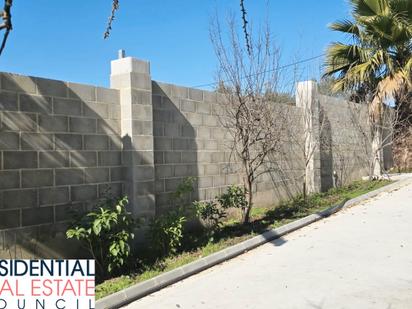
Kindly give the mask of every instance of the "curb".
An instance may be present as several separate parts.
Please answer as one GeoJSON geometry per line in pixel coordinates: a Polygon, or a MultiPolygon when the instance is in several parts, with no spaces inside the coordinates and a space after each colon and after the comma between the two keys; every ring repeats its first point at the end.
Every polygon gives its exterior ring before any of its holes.
{"type": "Polygon", "coordinates": [[[110,295],[96,301],[96,309],[107,309],[118,308],[150,294],[193,275],[244,253],[266,243],[281,237],[285,235],[322,219],[328,217],[341,210],[352,206],[358,203],[374,197],[381,193],[396,190],[412,182],[412,178],[406,178],[360,196],[353,199],[347,200],[318,213],[310,215],[277,228],[265,232],[259,235],[235,245],[163,274],[110,295]]]}

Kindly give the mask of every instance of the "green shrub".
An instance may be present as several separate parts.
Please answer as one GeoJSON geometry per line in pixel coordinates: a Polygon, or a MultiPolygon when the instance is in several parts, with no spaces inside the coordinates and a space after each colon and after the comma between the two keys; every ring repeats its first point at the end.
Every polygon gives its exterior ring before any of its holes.
{"type": "Polygon", "coordinates": [[[234,208],[240,208],[243,212],[248,206],[248,202],[246,196],[246,189],[243,187],[235,185],[231,185],[233,186],[228,187],[225,193],[221,195],[218,199],[218,200],[221,205],[223,209],[234,208]]]}
{"type": "Polygon", "coordinates": [[[187,220],[187,203],[189,194],[193,191],[193,185],[196,179],[192,177],[187,177],[178,186],[176,190],[171,196],[172,200],[171,200],[173,209],[157,217],[151,219],[149,224],[148,237],[151,242],[152,249],[154,250],[157,255],[166,256],[170,254],[175,254],[182,244],[181,242],[184,235],[184,225],[187,220]]]}
{"type": "Polygon", "coordinates": [[[179,208],[178,210],[170,211],[156,218],[151,219],[149,226],[149,230],[148,237],[150,241],[152,248],[155,252],[157,254],[161,256],[166,256],[169,254],[175,254],[181,245],[181,241],[183,237],[184,224],[186,221],[186,217],[179,208]]]}
{"type": "Polygon", "coordinates": [[[68,239],[74,238],[80,241],[83,247],[87,249],[95,260],[97,269],[102,277],[106,277],[113,272],[122,268],[125,264],[130,255],[130,242],[134,237],[133,230],[136,226],[136,222],[133,219],[131,214],[125,209],[128,202],[127,197],[116,199],[107,197],[94,207],[92,211],[83,216],[78,217],[70,226],[66,233],[68,239]]]}
{"type": "Polygon", "coordinates": [[[193,204],[197,217],[205,224],[206,230],[211,238],[213,235],[217,230],[219,230],[222,224],[222,220],[227,217],[225,209],[220,208],[215,199],[210,201],[197,201],[193,202],[193,204]]]}

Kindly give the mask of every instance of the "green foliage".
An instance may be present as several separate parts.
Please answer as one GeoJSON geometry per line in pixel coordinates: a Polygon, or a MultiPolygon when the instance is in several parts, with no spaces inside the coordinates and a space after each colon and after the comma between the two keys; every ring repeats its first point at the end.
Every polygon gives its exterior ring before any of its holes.
{"type": "Polygon", "coordinates": [[[218,198],[219,203],[221,204],[222,208],[226,209],[233,208],[239,208],[243,211],[249,207],[248,202],[246,198],[246,189],[243,187],[235,185],[231,185],[233,186],[228,187],[227,191],[218,198]]]}
{"type": "Polygon", "coordinates": [[[156,218],[151,219],[149,226],[149,231],[148,235],[152,247],[156,253],[162,256],[165,256],[169,254],[175,254],[180,247],[183,236],[184,224],[187,220],[185,216],[179,208],[178,210],[170,211],[156,218]]]}
{"type": "Polygon", "coordinates": [[[92,211],[83,216],[78,217],[66,232],[67,239],[77,239],[88,249],[96,261],[96,265],[100,271],[100,275],[104,277],[113,272],[122,268],[125,264],[130,255],[130,241],[134,238],[133,229],[137,226],[131,215],[126,209],[128,202],[127,196],[120,199],[115,199],[107,197],[96,205],[92,211]]]}
{"type": "Polygon", "coordinates": [[[215,232],[218,231],[223,224],[223,219],[227,218],[226,211],[217,204],[215,200],[209,201],[194,201],[193,205],[195,209],[196,215],[206,226],[206,230],[209,234],[209,238],[212,237],[215,232]]]}
{"type": "Polygon", "coordinates": [[[169,254],[175,254],[182,244],[181,242],[184,235],[184,225],[187,220],[186,213],[186,203],[188,199],[188,195],[193,191],[193,185],[196,179],[192,177],[187,177],[178,186],[176,190],[172,195],[172,202],[174,209],[167,212],[157,217],[150,220],[148,233],[148,237],[151,242],[152,248],[158,255],[165,256],[169,254]]]}

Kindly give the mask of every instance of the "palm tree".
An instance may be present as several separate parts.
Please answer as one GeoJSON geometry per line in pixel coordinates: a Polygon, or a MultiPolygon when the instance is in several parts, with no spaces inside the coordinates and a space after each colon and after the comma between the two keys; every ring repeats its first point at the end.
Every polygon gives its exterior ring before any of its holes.
{"type": "Polygon", "coordinates": [[[408,92],[411,88],[412,50],[412,0],[350,0],[352,8],[352,20],[337,21],[329,26],[332,30],[347,34],[350,38],[350,45],[338,42],[330,45],[328,49],[325,64],[325,76],[335,76],[335,81],[333,87],[334,91],[351,91],[362,94],[365,101],[369,103],[369,121],[373,138],[372,147],[373,162],[371,166],[371,173],[380,175],[382,167],[382,152],[379,146],[382,134],[381,130],[382,124],[382,111],[386,99],[399,97],[400,92],[408,92]]]}

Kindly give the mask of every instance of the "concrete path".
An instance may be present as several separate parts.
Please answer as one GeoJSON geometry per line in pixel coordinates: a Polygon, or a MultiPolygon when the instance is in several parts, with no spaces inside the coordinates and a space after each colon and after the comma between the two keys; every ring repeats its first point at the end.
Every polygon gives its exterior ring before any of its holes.
{"type": "Polygon", "coordinates": [[[381,309],[412,308],[412,184],[393,192],[381,194],[376,198],[345,210],[329,218],[311,225],[277,240],[155,293],[131,304],[126,308],[133,309],[214,308],[275,308],[302,308],[335,309],[339,308],[362,309],[381,309]]]}

